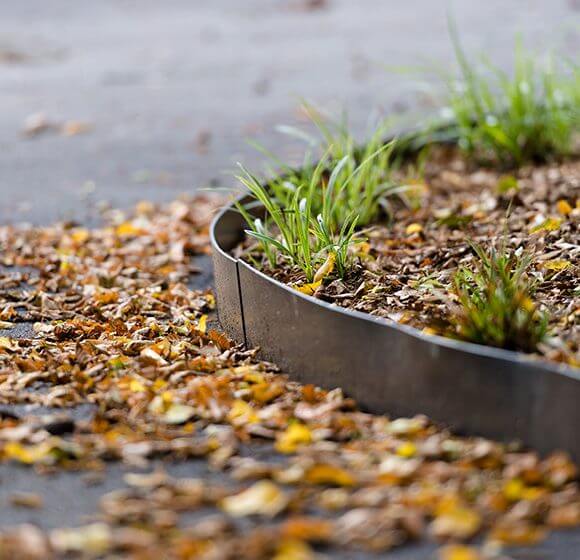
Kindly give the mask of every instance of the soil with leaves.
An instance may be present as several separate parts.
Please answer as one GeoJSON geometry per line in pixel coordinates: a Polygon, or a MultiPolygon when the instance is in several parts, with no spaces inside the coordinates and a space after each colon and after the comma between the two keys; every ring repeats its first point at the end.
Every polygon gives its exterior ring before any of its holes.
{"type": "MultiPolygon", "coordinates": [[[[0,405],[26,405],[54,409],[54,415],[0,413],[0,459],[34,469],[40,477],[60,469],[86,470],[89,475],[106,476],[107,464],[120,461],[133,471],[125,476],[126,487],[103,496],[96,522],[47,532],[27,524],[0,533],[0,558],[49,559],[61,557],[315,559],[338,550],[382,552],[411,541],[437,540],[442,560],[501,559],[503,546],[539,543],[550,529],[580,526],[580,495],[576,467],[562,452],[541,459],[536,452],[479,438],[464,438],[419,417],[391,418],[363,413],[342,392],[295,383],[211,327],[215,301],[211,291],[194,291],[186,285],[194,269],[191,256],[208,253],[208,222],[218,203],[202,197],[159,208],[143,202],[130,214],[110,211],[102,227],[90,230],[67,223],[43,228],[0,227],[0,405]],[[198,458],[225,473],[227,482],[170,477],[162,468],[143,474],[149,464],[198,458]],[[240,451],[251,442],[263,442],[274,451],[266,461],[240,451]],[[17,339],[10,329],[18,322],[34,323],[34,336],[17,339]],[[81,404],[91,404],[95,413],[76,421],[66,410],[81,404]],[[183,523],[187,513],[198,512],[195,523],[183,523]]],[[[489,197],[497,177],[481,172],[467,177],[460,169],[439,179],[454,186],[445,227],[410,212],[408,218],[421,226],[399,225],[369,238],[375,271],[368,266],[365,274],[387,275],[393,257],[401,294],[378,294],[389,313],[411,309],[404,294],[432,293],[426,304],[438,307],[437,293],[401,280],[396,267],[406,266],[410,278],[419,274],[420,262],[453,262],[467,255],[464,232],[449,226],[455,216],[483,235],[490,228],[497,232],[503,197],[489,197]],[[475,180],[489,185],[476,200],[469,187],[475,180]],[[453,241],[442,251],[434,241],[436,235],[453,241]]],[[[518,176],[518,193],[512,197],[511,224],[519,223],[522,236],[532,222],[545,246],[542,270],[551,276],[546,298],[562,301],[555,289],[568,290],[568,276],[577,255],[569,246],[573,210],[557,213],[571,168],[545,168],[518,176]],[[530,185],[545,185],[544,204],[530,185]],[[557,238],[544,221],[558,221],[557,238]]],[[[12,498],[13,507],[42,507],[41,496],[21,494],[12,498]]],[[[348,288],[335,283],[324,288],[325,297],[338,298],[348,288]]],[[[429,193],[439,193],[434,176],[429,193]]]]}
{"type": "MultiPolygon", "coordinates": [[[[396,180],[406,187],[398,203],[393,199],[390,219],[384,218],[358,232],[360,242],[352,244],[350,250],[354,263],[341,279],[332,268],[320,269],[316,282],[308,282],[301,272],[280,258],[274,270],[260,255],[260,248],[249,240],[237,254],[254,262],[262,262],[267,273],[305,293],[340,306],[372,314],[420,329],[427,333],[453,337],[531,353],[542,358],[575,366],[580,366],[580,295],[578,284],[580,265],[580,160],[574,159],[540,165],[527,164],[507,173],[492,167],[477,166],[453,147],[433,146],[420,174],[412,167],[399,171],[396,180]],[[493,293],[476,309],[470,309],[472,291],[462,300],[466,287],[457,285],[458,270],[473,280],[490,248],[513,258],[513,270],[522,265],[520,279],[508,278],[494,310],[493,293]],[[514,314],[506,315],[510,305],[521,307],[525,315],[519,332],[510,335],[514,314]],[[523,287],[519,301],[503,292],[517,286],[519,280],[523,287]],[[471,319],[491,332],[469,333],[471,319]],[[466,317],[466,312],[476,312],[475,318],[466,317]]],[[[492,276],[487,289],[499,295],[502,287],[492,276]]]]}

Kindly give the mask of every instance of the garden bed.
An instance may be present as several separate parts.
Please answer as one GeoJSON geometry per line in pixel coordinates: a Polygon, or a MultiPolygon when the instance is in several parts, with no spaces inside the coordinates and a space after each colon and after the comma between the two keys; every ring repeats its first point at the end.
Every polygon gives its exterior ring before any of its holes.
{"type": "MultiPolygon", "coordinates": [[[[361,242],[352,246],[353,264],[342,277],[330,273],[319,282],[311,283],[300,268],[280,259],[274,268],[263,256],[260,241],[248,237],[233,251],[233,255],[251,263],[258,263],[258,268],[269,276],[316,298],[348,309],[367,313],[434,334],[455,338],[461,338],[461,309],[453,281],[459,268],[473,270],[481,256],[473,248],[506,245],[506,251],[527,253],[530,261],[527,271],[533,285],[533,305],[546,311],[547,332],[551,333],[536,345],[534,341],[518,340],[515,334],[501,345],[507,349],[522,350],[538,358],[577,367],[580,362],[580,337],[577,274],[580,263],[580,207],[576,207],[580,194],[580,159],[568,159],[547,164],[528,164],[510,172],[472,164],[453,146],[434,146],[421,174],[404,194],[405,200],[391,200],[391,216],[370,224],[357,233],[361,242]]],[[[399,171],[398,183],[403,183],[408,177],[399,171]]]]}
{"type": "Polygon", "coordinates": [[[544,452],[563,448],[580,459],[580,444],[576,428],[580,419],[580,374],[576,368],[538,360],[523,354],[426,334],[412,327],[335,305],[299,292],[230,255],[243,238],[245,222],[234,206],[228,206],[215,218],[211,230],[219,318],[224,328],[233,338],[250,346],[259,346],[265,358],[273,361],[303,383],[312,383],[331,388],[341,387],[369,411],[397,415],[426,414],[458,431],[506,440],[517,439],[544,452]]]}

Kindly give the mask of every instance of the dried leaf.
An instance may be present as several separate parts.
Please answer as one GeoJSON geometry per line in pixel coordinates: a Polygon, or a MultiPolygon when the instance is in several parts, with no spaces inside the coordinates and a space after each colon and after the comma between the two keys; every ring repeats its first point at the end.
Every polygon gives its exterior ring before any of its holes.
{"type": "Polygon", "coordinates": [[[176,403],[172,403],[167,409],[162,417],[164,422],[167,424],[182,424],[194,417],[196,412],[194,408],[190,406],[182,404],[176,403]]]}
{"type": "Polygon", "coordinates": [[[549,217],[539,224],[531,228],[530,233],[534,234],[540,232],[550,232],[557,231],[560,227],[563,221],[559,218],[549,217]]]}
{"type": "Polygon", "coordinates": [[[316,464],[309,468],[305,474],[304,480],[309,483],[319,485],[350,486],[353,486],[356,482],[353,476],[344,469],[328,464],[316,464]]]}
{"type": "Polygon", "coordinates": [[[288,497],[277,485],[270,481],[266,480],[262,480],[240,493],[223,499],[221,505],[222,509],[234,517],[240,517],[252,515],[260,515],[273,517],[282,512],[288,504],[288,497]]]}
{"type": "Polygon", "coordinates": [[[304,424],[298,422],[294,422],[289,425],[287,429],[278,436],[276,443],[276,450],[282,453],[295,453],[299,447],[310,444],[312,441],[312,434],[310,429],[304,424]]]}
{"type": "Polygon", "coordinates": [[[321,281],[315,281],[317,282],[308,283],[297,286],[294,286],[294,289],[298,291],[307,295],[313,295],[317,288],[321,286],[321,281]]]}
{"type": "Polygon", "coordinates": [[[544,269],[557,272],[564,270],[571,266],[571,262],[566,260],[550,260],[548,261],[544,261],[541,265],[544,269]]]}
{"type": "Polygon", "coordinates": [[[476,549],[472,547],[461,545],[448,545],[439,550],[439,560],[481,560],[482,558],[476,549]]]}
{"type": "Polygon", "coordinates": [[[313,550],[305,543],[301,541],[293,539],[285,539],[279,545],[276,553],[273,558],[273,560],[314,560],[316,556],[313,550]]]}
{"type": "Polygon", "coordinates": [[[411,235],[415,234],[420,233],[424,230],[421,224],[415,223],[411,223],[406,227],[405,232],[407,235],[411,235]]]}
{"type": "Polygon", "coordinates": [[[561,215],[565,216],[569,215],[572,211],[573,209],[571,205],[565,200],[561,199],[557,202],[556,206],[557,210],[561,215]]]}
{"type": "Polygon", "coordinates": [[[449,538],[468,539],[475,535],[479,530],[481,526],[481,516],[475,510],[459,505],[455,505],[449,508],[446,508],[441,512],[437,514],[430,527],[432,534],[437,538],[444,539],[449,538]]]}
{"type": "Polygon", "coordinates": [[[332,252],[328,254],[328,255],[325,261],[316,272],[313,279],[313,285],[317,283],[320,284],[323,279],[331,273],[334,269],[335,264],[336,260],[336,255],[332,252]]]}

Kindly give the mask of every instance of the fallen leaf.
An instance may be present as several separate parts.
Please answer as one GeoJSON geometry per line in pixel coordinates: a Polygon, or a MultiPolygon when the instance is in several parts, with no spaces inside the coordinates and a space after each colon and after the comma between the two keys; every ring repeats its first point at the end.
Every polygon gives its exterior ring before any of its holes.
{"type": "Polygon", "coordinates": [[[228,413],[228,419],[232,424],[237,425],[255,424],[255,423],[259,422],[259,418],[254,408],[250,404],[243,400],[237,398],[233,403],[228,413]]]}
{"type": "Polygon", "coordinates": [[[138,236],[142,235],[146,233],[143,229],[136,226],[131,222],[124,222],[117,226],[115,231],[118,236],[125,237],[123,236],[131,237],[138,236]]]}
{"type": "Polygon", "coordinates": [[[50,540],[55,550],[62,554],[69,553],[81,553],[86,556],[99,556],[104,554],[110,549],[112,541],[112,534],[111,529],[106,523],[95,523],[89,525],[67,529],[56,529],[51,532],[50,536],[50,540]]]}
{"type": "Polygon", "coordinates": [[[446,546],[439,550],[439,560],[481,560],[481,556],[475,548],[468,546],[454,544],[446,546]]]}
{"type": "Polygon", "coordinates": [[[505,545],[528,546],[537,544],[546,538],[546,531],[542,528],[525,521],[515,520],[503,520],[496,525],[489,534],[488,539],[493,540],[505,545]]]}
{"type": "Polygon", "coordinates": [[[82,121],[74,120],[67,120],[61,127],[61,134],[68,137],[77,135],[89,132],[92,128],[91,124],[82,121]]]}
{"type": "Polygon", "coordinates": [[[417,448],[415,444],[411,442],[403,442],[397,449],[397,455],[406,458],[413,457],[417,452],[417,448]]]}
{"type": "Polygon", "coordinates": [[[310,429],[304,424],[297,422],[295,422],[290,424],[285,431],[278,435],[275,447],[277,451],[288,454],[293,453],[300,447],[312,443],[312,434],[310,429]]]}
{"type": "Polygon", "coordinates": [[[287,507],[289,500],[285,493],[275,484],[268,480],[261,480],[242,492],[238,494],[224,498],[221,503],[222,510],[235,517],[240,517],[252,515],[261,515],[273,517],[280,513],[287,507]]]}
{"type": "Polygon", "coordinates": [[[319,283],[334,270],[335,263],[336,257],[335,253],[330,252],[325,261],[316,272],[313,279],[314,280],[313,284],[319,283]]]}
{"type": "Polygon", "coordinates": [[[43,507],[43,501],[42,497],[37,494],[29,492],[17,492],[10,495],[9,500],[12,506],[27,508],[32,509],[38,509],[43,507]]]}
{"type": "Polygon", "coordinates": [[[566,260],[550,260],[542,263],[542,268],[552,271],[556,271],[556,272],[564,270],[571,266],[571,262],[566,260]]]}
{"type": "Polygon", "coordinates": [[[182,424],[188,421],[194,416],[196,411],[193,407],[187,405],[176,403],[174,403],[169,406],[165,412],[162,417],[164,423],[169,424],[182,424]]]}
{"type": "Polygon", "coordinates": [[[557,231],[560,227],[563,221],[559,218],[549,217],[539,224],[531,228],[530,233],[536,233],[544,231],[547,232],[557,231]]]}
{"type": "Polygon", "coordinates": [[[432,522],[430,528],[431,532],[436,538],[443,539],[451,538],[466,539],[470,538],[478,532],[481,526],[481,515],[474,510],[460,505],[456,505],[438,514],[432,522]]]}
{"type": "Polygon", "coordinates": [[[305,543],[299,540],[293,539],[284,539],[279,545],[276,553],[273,558],[273,560],[314,560],[316,556],[313,550],[305,543]]]}
{"type": "Polygon", "coordinates": [[[313,295],[317,288],[321,286],[321,281],[317,281],[317,282],[302,284],[303,285],[294,286],[294,289],[298,291],[307,295],[313,295]]]}
{"type": "Polygon", "coordinates": [[[208,316],[204,314],[205,315],[202,315],[198,321],[196,328],[198,332],[204,334],[206,333],[208,316]]]}
{"type": "Polygon", "coordinates": [[[292,539],[296,539],[304,541],[321,543],[326,542],[331,538],[334,525],[332,521],[313,517],[295,517],[289,519],[282,525],[281,530],[283,536],[292,539]]]}
{"type": "Polygon", "coordinates": [[[423,231],[423,228],[421,224],[415,223],[411,223],[406,227],[405,232],[407,235],[411,235],[419,233],[423,231]]]}
{"type": "Polygon", "coordinates": [[[572,206],[565,200],[561,199],[557,202],[556,206],[557,210],[560,214],[565,216],[569,215],[572,211],[573,210],[572,206]]]}
{"type": "Polygon", "coordinates": [[[319,485],[349,486],[353,486],[356,482],[353,476],[343,469],[329,464],[316,464],[309,468],[305,473],[304,480],[309,483],[319,485]]]}

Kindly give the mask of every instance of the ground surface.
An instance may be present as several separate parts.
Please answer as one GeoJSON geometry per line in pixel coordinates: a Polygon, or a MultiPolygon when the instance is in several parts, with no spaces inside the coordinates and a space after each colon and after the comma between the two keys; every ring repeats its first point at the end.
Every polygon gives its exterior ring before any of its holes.
{"type": "MultiPolygon", "coordinates": [[[[0,221],[46,223],[62,217],[84,222],[94,219],[97,203],[104,200],[123,207],[141,199],[170,200],[182,192],[213,184],[232,185],[227,174],[236,160],[258,161],[243,139],[253,135],[277,151],[292,153],[292,146],[285,138],[270,132],[274,125],[296,120],[299,96],[330,107],[347,106],[358,128],[375,109],[385,112],[418,107],[408,77],[386,73],[384,66],[449,60],[452,54],[446,32],[446,3],[412,0],[404,3],[331,1],[315,11],[299,0],[265,3],[252,0],[154,2],[109,0],[93,3],[66,1],[49,3],[33,0],[3,5],[0,26],[0,221]],[[93,127],[85,134],[65,136],[55,127],[28,139],[21,134],[27,116],[42,111],[50,124],[77,120],[93,127]]],[[[453,10],[468,49],[479,49],[507,64],[515,31],[520,30],[538,47],[548,46],[575,53],[579,41],[573,30],[579,7],[577,1],[493,0],[486,2],[457,2],[453,10]]],[[[81,524],[95,509],[100,493],[121,484],[121,468],[112,469],[103,486],[87,488],[78,475],[66,474],[52,478],[38,477],[31,470],[0,466],[0,525],[4,527],[31,520],[47,527],[81,524]],[[6,507],[6,496],[16,490],[37,491],[45,497],[45,508],[38,513],[6,507]]],[[[539,549],[516,558],[577,559],[580,546],[578,533],[552,539],[539,549]]],[[[174,471],[191,477],[208,471],[201,460],[175,466],[174,471]]],[[[392,553],[389,558],[429,558],[429,547],[392,553]]]]}

